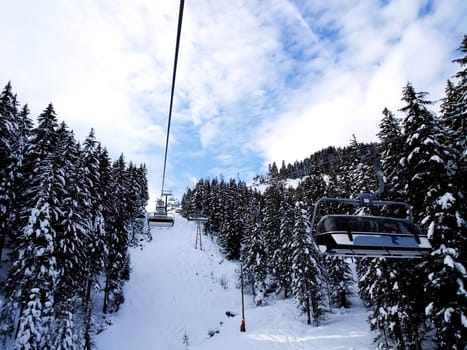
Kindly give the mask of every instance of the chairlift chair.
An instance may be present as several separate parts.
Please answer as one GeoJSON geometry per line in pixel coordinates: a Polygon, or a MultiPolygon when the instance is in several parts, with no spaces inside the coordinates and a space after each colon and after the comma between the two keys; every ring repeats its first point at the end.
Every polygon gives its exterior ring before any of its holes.
{"type": "Polygon", "coordinates": [[[189,221],[193,221],[196,222],[197,229],[196,234],[195,249],[197,249],[198,245],[198,241],[199,243],[200,250],[202,250],[202,233],[205,229],[205,226],[209,219],[207,216],[202,213],[198,213],[196,214],[190,215],[188,218],[189,221]]]}
{"type": "Polygon", "coordinates": [[[205,223],[209,221],[209,219],[206,215],[202,214],[192,214],[194,215],[190,215],[188,218],[189,221],[193,221],[203,223],[205,223]]]}
{"type": "Polygon", "coordinates": [[[173,216],[168,214],[167,211],[166,201],[159,199],[156,201],[156,205],[155,212],[149,215],[148,219],[149,223],[150,226],[155,227],[173,227],[174,225],[174,221],[175,221],[173,216]]]}
{"type": "MultiPolygon", "coordinates": [[[[428,239],[413,222],[411,218],[406,219],[378,216],[368,216],[333,214],[323,216],[315,226],[316,212],[312,221],[314,243],[324,255],[337,256],[370,257],[411,258],[423,257],[431,251],[431,246],[428,239]]],[[[338,202],[349,204],[348,199],[334,198],[321,198],[319,202],[327,201],[338,202]]],[[[394,205],[395,202],[383,201],[378,201],[372,205],[394,205]]]]}
{"type": "Polygon", "coordinates": [[[379,165],[376,153],[373,151],[371,156],[378,179],[379,187],[374,193],[361,193],[358,199],[353,199],[326,197],[321,198],[315,203],[311,225],[312,229],[313,241],[317,247],[324,255],[337,256],[366,257],[415,258],[423,257],[431,251],[431,245],[428,239],[413,222],[412,207],[406,202],[374,200],[384,189],[384,181],[382,172],[379,165]],[[405,219],[390,217],[333,214],[322,216],[317,224],[316,221],[319,216],[319,207],[322,202],[331,202],[363,207],[382,207],[397,206],[405,208],[409,217],[405,219]]]}

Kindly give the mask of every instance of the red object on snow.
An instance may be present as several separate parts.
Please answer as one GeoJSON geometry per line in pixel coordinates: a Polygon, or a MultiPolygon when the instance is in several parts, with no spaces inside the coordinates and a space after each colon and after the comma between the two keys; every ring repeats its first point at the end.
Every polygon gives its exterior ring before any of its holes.
{"type": "Polygon", "coordinates": [[[242,319],[240,327],[240,332],[246,332],[245,324],[245,320],[243,319],[242,319]]]}

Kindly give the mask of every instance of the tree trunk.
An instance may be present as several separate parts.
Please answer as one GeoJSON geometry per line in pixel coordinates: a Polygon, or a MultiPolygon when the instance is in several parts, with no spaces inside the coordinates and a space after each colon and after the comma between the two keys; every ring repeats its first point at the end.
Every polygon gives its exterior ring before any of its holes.
{"type": "Polygon", "coordinates": [[[317,298],[312,298],[313,316],[314,326],[318,327],[319,325],[319,305],[316,299],[317,298]]]}
{"type": "Polygon", "coordinates": [[[0,266],[2,266],[2,263],[3,249],[5,241],[5,234],[1,234],[0,237],[0,266]]]}
{"type": "Polygon", "coordinates": [[[87,350],[91,350],[92,348],[92,338],[90,333],[91,331],[92,308],[91,295],[92,280],[92,276],[90,272],[87,281],[86,291],[85,298],[85,328],[84,332],[85,348],[87,350]]]}
{"type": "Polygon", "coordinates": [[[21,303],[21,306],[18,318],[16,329],[15,335],[15,339],[17,338],[19,331],[21,321],[21,317],[23,310],[24,312],[25,303],[23,303],[25,302],[21,303]]]}
{"type": "Polygon", "coordinates": [[[311,318],[310,307],[310,303],[309,296],[307,296],[306,299],[306,308],[307,320],[307,324],[311,324],[311,318]]]}
{"type": "Polygon", "coordinates": [[[106,277],[106,283],[104,291],[103,311],[104,314],[107,314],[108,304],[108,300],[110,280],[109,274],[107,274],[106,277]]]}

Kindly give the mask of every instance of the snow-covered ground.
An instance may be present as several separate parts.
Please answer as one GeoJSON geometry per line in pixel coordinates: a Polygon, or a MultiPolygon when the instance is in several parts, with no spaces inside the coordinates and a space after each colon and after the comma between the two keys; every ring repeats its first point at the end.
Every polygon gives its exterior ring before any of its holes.
{"type": "Polygon", "coordinates": [[[241,295],[238,286],[238,264],[223,259],[216,244],[203,234],[203,250],[195,249],[196,224],[177,216],[174,228],[156,228],[152,230],[153,240],[142,250],[136,249],[131,252],[132,270],[131,278],[125,289],[125,302],[119,312],[113,316],[113,325],[97,337],[96,346],[102,350],[135,349],[182,350],[187,349],[198,350],[255,350],[286,349],[290,350],[319,349],[327,350],[336,349],[373,349],[372,338],[366,318],[366,311],[356,298],[351,309],[343,311],[339,310],[329,314],[318,328],[306,325],[304,316],[300,314],[292,300],[272,300],[266,307],[253,306],[251,294],[245,297],[246,333],[240,332],[241,312],[241,295]],[[226,311],[234,312],[236,317],[227,317],[226,311]]]}

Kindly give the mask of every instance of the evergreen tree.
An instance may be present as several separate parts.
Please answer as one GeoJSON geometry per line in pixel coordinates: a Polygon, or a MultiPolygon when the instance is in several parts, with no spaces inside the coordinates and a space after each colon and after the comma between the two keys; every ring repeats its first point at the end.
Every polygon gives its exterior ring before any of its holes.
{"type": "MultiPolygon", "coordinates": [[[[85,282],[82,287],[83,299],[84,347],[89,350],[92,346],[92,339],[93,323],[92,318],[93,300],[91,296],[92,285],[98,285],[98,279],[104,270],[106,249],[105,244],[105,228],[104,209],[106,194],[106,184],[101,173],[101,147],[95,136],[93,129],[83,143],[83,148],[81,154],[81,168],[84,175],[83,180],[83,190],[88,201],[85,206],[88,208],[88,234],[87,239],[84,243],[86,251],[85,282]]],[[[70,324],[65,318],[66,325],[70,324]]],[[[105,162],[110,162],[105,158],[105,162]]]]}
{"type": "Polygon", "coordinates": [[[445,171],[442,150],[440,147],[439,138],[441,133],[435,122],[434,114],[428,110],[427,106],[433,104],[424,98],[428,93],[421,92],[417,92],[409,82],[403,90],[403,101],[407,104],[400,110],[406,114],[403,121],[403,128],[406,139],[406,156],[399,161],[402,165],[402,173],[405,183],[405,197],[414,207],[416,217],[416,221],[420,222],[425,216],[425,208],[431,204],[440,190],[440,186],[438,182],[431,179],[444,175],[445,171]]]}
{"type": "MultiPolygon", "coordinates": [[[[426,311],[435,328],[435,340],[439,349],[463,349],[467,333],[465,323],[467,319],[467,294],[464,289],[467,279],[466,269],[467,249],[466,207],[464,194],[465,186],[465,159],[464,155],[465,137],[466,94],[465,85],[466,78],[465,69],[455,75],[460,78],[459,85],[455,87],[449,80],[446,89],[446,96],[441,106],[442,117],[441,122],[444,127],[439,137],[441,141],[439,146],[444,173],[436,181],[439,187],[433,199],[426,209],[426,216],[424,221],[428,223],[428,231],[434,250],[424,265],[429,280],[426,284],[426,289],[429,302],[426,311]]],[[[467,48],[467,37],[465,37],[461,49],[465,57],[455,61],[465,67],[467,48]]]]}
{"type": "Polygon", "coordinates": [[[383,111],[383,118],[380,124],[380,130],[377,135],[381,142],[381,169],[384,175],[385,183],[385,188],[382,197],[394,201],[399,200],[403,201],[403,183],[401,180],[401,174],[402,170],[400,161],[403,156],[403,152],[405,148],[404,144],[405,142],[400,125],[400,120],[391,112],[386,107],[383,111]]]}
{"type": "Polygon", "coordinates": [[[0,95],[0,265],[1,265],[3,249],[5,242],[9,239],[12,228],[12,217],[15,205],[15,201],[14,184],[16,180],[15,170],[17,169],[17,163],[16,140],[18,136],[18,116],[16,96],[13,94],[11,85],[9,82],[0,95]]]}
{"type": "Polygon", "coordinates": [[[359,277],[359,285],[360,295],[370,308],[369,316],[370,328],[378,331],[375,340],[377,347],[381,349],[420,349],[421,340],[418,335],[418,329],[419,325],[416,319],[413,318],[414,312],[413,308],[417,306],[410,291],[410,279],[414,277],[408,276],[406,271],[413,271],[413,263],[409,261],[405,261],[387,260],[383,258],[375,259],[362,259],[358,261],[357,270],[359,277]]]}
{"type": "Polygon", "coordinates": [[[68,311],[63,311],[63,313],[59,319],[58,324],[58,331],[56,339],[54,345],[53,349],[60,350],[73,350],[81,348],[76,341],[75,331],[75,327],[74,316],[72,312],[68,311]]]}
{"type": "Polygon", "coordinates": [[[219,229],[222,216],[222,210],[220,200],[219,201],[220,184],[217,178],[215,178],[211,181],[210,190],[207,196],[207,205],[209,209],[209,220],[206,226],[206,231],[211,234],[215,234],[219,232],[219,229]]]}
{"type": "Polygon", "coordinates": [[[269,261],[272,276],[279,286],[279,290],[283,291],[284,297],[288,298],[291,288],[291,277],[292,255],[293,230],[294,226],[294,214],[293,199],[289,190],[284,190],[283,197],[280,203],[280,223],[279,234],[275,241],[276,248],[272,255],[272,260],[269,261]]]}
{"type": "Polygon", "coordinates": [[[136,167],[130,162],[127,171],[127,180],[128,202],[129,214],[131,218],[128,226],[129,234],[129,246],[134,247],[140,245],[142,241],[146,241],[151,239],[150,229],[146,217],[146,207],[149,197],[146,176],[147,171],[145,166],[136,167]]]}
{"type": "MultiPolygon", "coordinates": [[[[69,319],[70,314],[81,314],[81,310],[83,291],[83,282],[86,278],[87,252],[85,244],[89,241],[89,233],[90,221],[88,192],[84,188],[85,181],[81,166],[80,146],[76,141],[72,133],[63,122],[57,130],[57,141],[54,162],[63,186],[58,194],[57,203],[60,214],[55,225],[56,236],[54,240],[57,270],[57,285],[55,289],[55,299],[54,312],[58,328],[56,334],[64,334],[70,331],[68,327],[73,324],[69,319]]],[[[76,339],[75,343],[79,344],[81,340],[76,339]]]]}
{"type": "Polygon", "coordinates": [[[276,181],[279,179],[279,171],[277,166],[275,162],[273,162],[271,166],[270,164],[269,167],[268,176],[269,180],[276,181]]]}
{"type": "MultiPolygon", "coordinates": [[[[26,302],[22,307],[20,322],[15,346],[15,350],[40,349],[46,349],[51,348],[51,344],[46,342],[46,338],[48,338],[48,334],[50,318],[50,307],[46,308],[42,300],[43,300],[44,296],[40,288],[32,288],[29,290],[26,289],[23,291],[27,292],[27,297],[26,302]]],[[[48,298],[50,293],[45,293],[45,296],[48,304],[52,301],[48,298]]]]}
{"type": "Polygon", "coordinates": [[[240,259],[240,249],[242,237],[244,230],[244,225],[243,218],[246,211],[246,194],[241,188],[245,186],[241,182],[237,185],[235,180],[231,179],[224,196],[225,210],[223,220],[221,224],[221,230],[219,238],[219,243],[226,255],[227,259],[240,259]]]}
{"type": "Polygon", "coordinates": [[[249,203],[246,230],[242,240],[242,258],[244,281],[246,285],[250,285],[257,305],[264,305],[264,297],[266,273],[266,256],[263,237],[264,235],[261,217],[261,210],[258,198],[252,197],[249,203]]]}
{"type": "Polygon", "coordinates": [[[104,292],[104,296],[103,313],[116,312],[124,301],[123,286],[124,282],[129,279],[129,270],[128,239],[127,226],[130,220],[128,208],[128,203],[126,183],[126,165],[122,154],[118,160],[113,163],[112,168],[112,178],[110,186],[112,196],[110,205],[114,209],[106,219],[106,244],[108,252],[105,271],[106,275],[106,280],[104,292]]]}
{"type": "MultiPolygon", "coordinates": [[[[406,138],[404,156],[400,162],[402,166],[401,175],[401,182],[405,184],[404,193],[405,200],[414,207],[415,217],[415,222],[420,224],[422,230],[427,231],[431,214],[429,209],[434,201],[441,195],[442,187],[440,179],[445,175],[445,164],[443,151],[440,142],[440,131],[436,124],[434,115],[426,107],[432,103],[425,99],[426,93],[417,93],[409,82],[403,90],[403,101],[407,104],[400,110],[406,114],[403,120],[403,133],[406,138]]],[[[407,347],[420,347],[426,330],[424,326],[426,317],[425,312],[424,293],[422,287],[426,280],[426,272],[414,262],[409,262],[404,266],[405,270],[397,282],[401,295],[398,309],[400,313],[410,317],[410,323],[404,325],[401,330],[407,347]]]]}
{"type": "Polygon", "coordinates": [[[195,186],[191,198],[189,210],[189,215],[187,216],[203,214],[207,215],[206,211],[208,210],[204,202],[204,199],[207,198],[207,195],[205,187],[205,181],[204,179],[200,179],[195,186]]]}
{"type": "Polygon", "coordinates": [[[355,283],[349,263],[343,257],[325,257],[324,262],[326,269],[327,280],[329,281],[329,286],[331,294],[331,299],[334,305],[345,308],[349,307],[348,297],[353,296],[355,292],[353,292],[355,283]]]}
{"type": "MultiPolygon", "coordinates": [[[[13,185],[13,192],[15,196],[15,200],[14,211],[11,217],[11,226],[10,231],[12,234],[9,238],[14,239],[17,235],[18,230],[26,223],[21,221],[21,213],[24,208],[25,197],[24,195],[25,191],[28,187],[29,181],[28,176],[32,171],[31,167],[31,162],[26,161],[26,152],[29,147],[33,128],[33,123],[29,116],[29,110],[26,104],[21,110],[18,116],[18,132],[14,144],[16,163],[14,170],[15,178],[13,185]]],[[[11,244],[14,245],[14,240],[11,244]]]]}
{"type": "Polygon", "coordinates": [[[20,349],[25,348],[51,348],[53,341],[52,337],[53,329],[52,321],[54,316],[55,295],[60,273],[57,263],[56,245],[57,233],[57,219],[61,217],[61,209],[58,204],[60,197],[64,191],[63,170],[58,168],[54,160],[57,153],[56,147],[58,138],[57,133],[58,123],[52,104],[38,117],[38,127],[33,130],[33,141],[27,153],[28,161],[32,163],[34,171],[28,191],[27,198],[27,208],[24,214],[28,222],[17,239],[16,253],[17,259],[13,265],[9,275],[9,285],[15,285],[16,292],[12,296],[19,296],[20,314],[16,347],[20,349]]]}
{"type": "MultiPolygon", "coordinates": [[[[281,202],[283,197],[284,188],[281,182],[273,181],[266,189],[263,195],[264,199],[264,205],[262,209],[263,213],[264,236],[267,259],[268,263],[274,261],[274,253],[281,248],[279,240],[280,234],[281,206],[281,202]]],[[[269,263],[269,269],[272,270],[273,266],[269,263]]]]}
{"type": "Polygon", "coordinates": [[[311,325],[311,313],[314,323],[317,327],[319,317],[323,312],[322,307],[323,297],[321,287],[323,283],[323,277],[322,268],[319,261],[318,254],[310,243],[309,223],[302,203],[297,202],[295,208],[293,237],[292,278],[292,291],[298,306],[307,314],[307,323],[311,325]]]}

